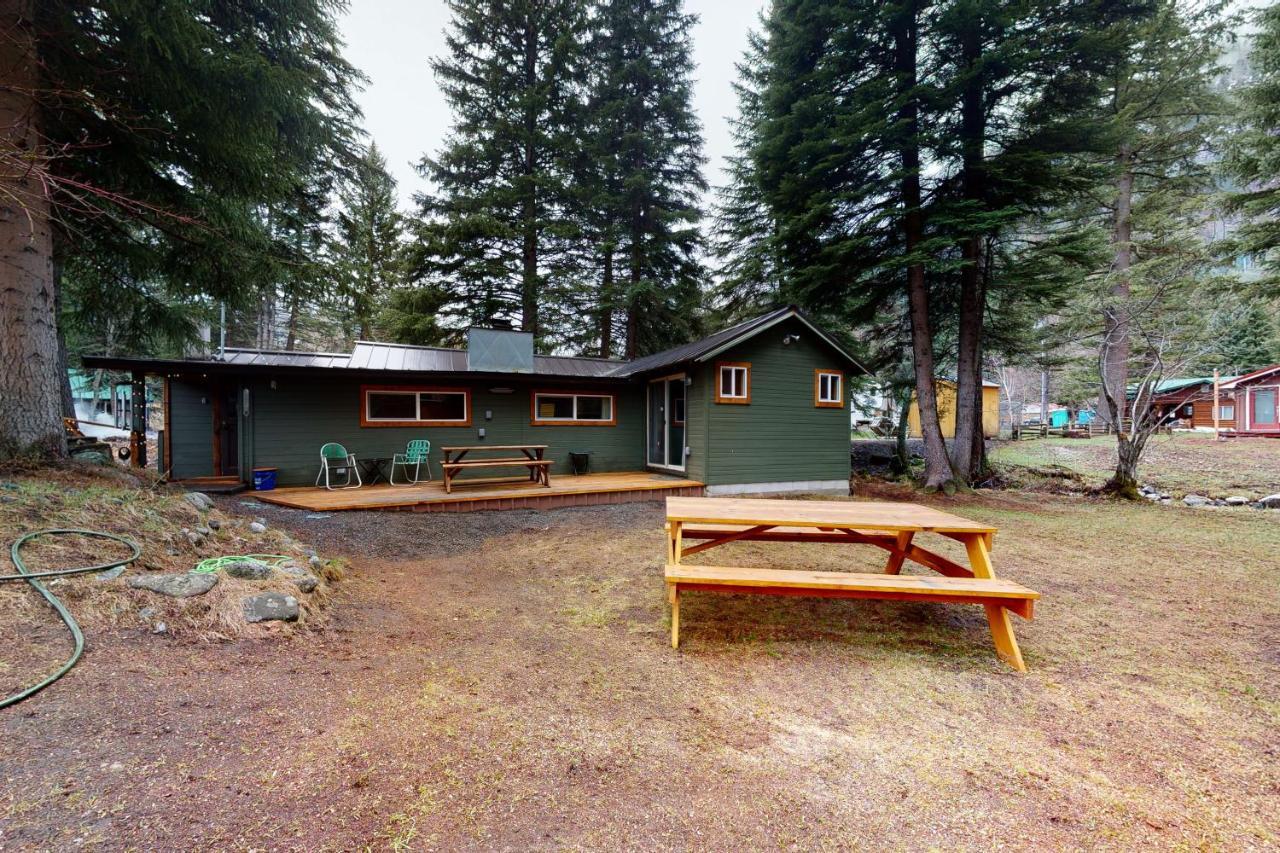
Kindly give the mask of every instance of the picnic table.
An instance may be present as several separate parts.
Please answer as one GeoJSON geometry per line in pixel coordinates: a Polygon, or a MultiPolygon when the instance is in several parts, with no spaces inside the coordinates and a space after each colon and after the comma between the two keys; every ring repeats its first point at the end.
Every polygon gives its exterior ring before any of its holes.
{"type": "MultiPolygon", "coordinates": [[[[527,467],[528,478],[507,478],[504,482],[522,482],[529,481],[550,487],[549,472],[552,461],[544,458],[548,445],[472,445],[442,447],[443,460],[442,464],[443,482],[446,493],[451,493],[455,476],[462,471],[490,467],[527,467]],[[511,454],[519,452],[520,456],[511,455],[498,457],[467,458],[468,453],[476,452],[495,451],[511,454]]],[[[482,482],[490,486],[499,480],[487,479],[482,482]]]]}
{"type": "Polygon", "coordinates": [[[922,505],[905,503],[672,497],[667,499],[667,556],[666,579],[672,611],[672,646],[679,647],[679,598],[681,590],[983,604],[998,656],[1021,672],[1026,668],[1013,633],[1010,612],[1031,620],[1039,593],[996,576],[990,556],[997,528],[922,505]],[[870,545],[889,552],[882,573],[823,572],[683,564],[684,558],[736,541],[797,542],[870,545]],[[915,538],[929,532],[964,544],[968,566],[920,545],[915,538]],[[925,567],[942,576],[900,575],[907,560],[925,567]]]}

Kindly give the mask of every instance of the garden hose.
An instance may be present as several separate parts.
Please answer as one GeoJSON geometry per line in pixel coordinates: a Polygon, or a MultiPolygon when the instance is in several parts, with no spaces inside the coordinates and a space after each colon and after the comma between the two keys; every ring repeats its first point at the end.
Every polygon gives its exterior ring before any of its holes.
{"type": "Polygon", "coordinates": [[[10,557],[18,574],[0,575],[0,582],[13,581],[25,581],[41,594],[62,620],[70,632],[74,641],[74,651],[58,670],[40,682],[19,692],[0,700],[0,709],[15,704],[33,695],[56,681],[72,668],[81,656],[84,646],[84,636],[78,624],[61,601],[40,582],[41,578],[61,577],[109,570],[126,565],[141,557],[141,548],[132,541],[110,533],[80,529],[47,529],[26,534],[15,540],[10,549],[10,557]],[[131,552],[129,556],[96,565],[36,572],[28,571],[20,553],[25,544],[40,536],[76,535],[118,542],[128,547],[131,552]]]}
{"type": "Polygon", "coordinates": [[[198,573],[211,573],[219,571],[222,567],[228,564],[245,561],[255,561],[275,568],[294,559],[286,555],[252,554],[235,556],[224,556],[206,559],[198,563],[191,571],[198,573]]]}

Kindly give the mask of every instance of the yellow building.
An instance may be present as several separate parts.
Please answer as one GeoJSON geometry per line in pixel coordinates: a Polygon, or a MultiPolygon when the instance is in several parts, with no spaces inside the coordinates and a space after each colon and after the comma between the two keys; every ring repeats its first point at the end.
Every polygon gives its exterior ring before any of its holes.
{"type": "MultiPolygon", "coordinates": [[[[955,433],[956,411],[956,385],[953,381],[939,378],[935,380],[935,384],[941,430],[944,438],[953,438],[955,433]]],[[[983,429],[985,438],[993,438],[997,436],[999,428],[999,388],[997,384],[983,381],[983,429]]],[[[922,437],[919,409],[913,391],[913,395],[908,414],[909,435],[914,438],[922,437]]]]}

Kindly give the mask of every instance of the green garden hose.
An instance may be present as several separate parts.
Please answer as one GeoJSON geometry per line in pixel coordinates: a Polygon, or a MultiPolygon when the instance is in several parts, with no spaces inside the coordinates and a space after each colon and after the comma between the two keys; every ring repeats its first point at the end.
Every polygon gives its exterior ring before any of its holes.
{"type": "Polygon", "coordinates": [[[141,548],[135,543],[120,536],[103,532],[79,529],[47,529],[25,534],[12,544],[10,552],[11,560],[18,574],[0,575],[0,582],[13,581],[25,581],[41,594],[62,620],[70,632],[74,641],[74,651],[58,670],[40,682],[19,692],[0,700],[0,709],[15,704],[33,695],[56,681],[72,668],[81,656],[84,646],[84,636],[78,624],[61,601],[40,582],[40,578],[61,577],[108,570],[126,565],[141,557],[141,548]],[[28,571],[20,553],[26,543],[41,536],[76,535],[118,542],[128,547],[131,553],[126,557],[96,565],[36,572],[28,571]]]}
{"type": "Polygon", "coordinates": [[[218,571],[224,566],[228,564],[245,561],[256,561],[275,568],[293,559],[286,555],[253,554],[234,556],[224,556],[206,559],[198,563],[191,571],[198,573],[213,573],[218,571]]]}

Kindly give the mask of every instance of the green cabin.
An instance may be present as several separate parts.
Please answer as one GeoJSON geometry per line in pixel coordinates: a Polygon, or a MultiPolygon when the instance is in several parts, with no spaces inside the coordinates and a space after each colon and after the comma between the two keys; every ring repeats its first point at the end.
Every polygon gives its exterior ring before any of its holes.
{"type": "Polygon", "coordinates": [[[358,457],[389,457],[417,437],[431,440],[433,460],[443,445],[545,444],[553,473],[570,473],[570,452],[588,454],[591,472],[649,471],[698,480],[712,493],[846,490],[849,472],[849,378],[866,373],[838,343],[795,307],[767,313],[692,343],[631,361],[536,355],[531,334],[509,330],[473,328],[465,350],[357,341],[351,353],[314,353],[229,349],[217,357],[164,360],[123,357],[85,357],[86,366],[133,372],[135,384],[152,375],[164,378],[164,429],[159,465],[176,481],[233,476],[247,483],[254,467],[276,467],[280,485],[311,485],[316,478],[321,444],[337,441],[358,457]]]}

